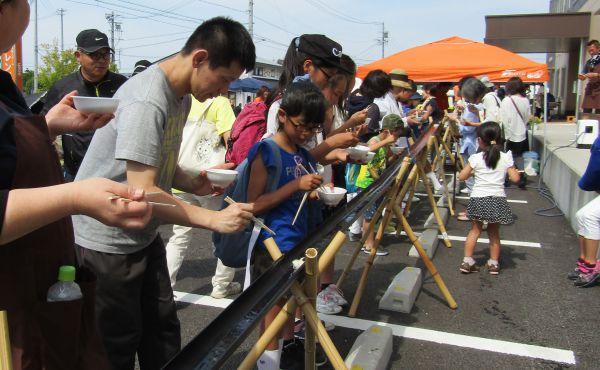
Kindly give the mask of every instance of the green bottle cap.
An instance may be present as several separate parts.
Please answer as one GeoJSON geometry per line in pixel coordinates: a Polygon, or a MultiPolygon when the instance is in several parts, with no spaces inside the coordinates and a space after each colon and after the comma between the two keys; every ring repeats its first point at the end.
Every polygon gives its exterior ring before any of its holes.
{"type": "Polygon", "coordinates": [[[64,266],[60,266],[59,270],[58,279],[60,281],[74,281],[75,279],[76,270],[74,266],[66,265],[62,265],[64,266]]]}

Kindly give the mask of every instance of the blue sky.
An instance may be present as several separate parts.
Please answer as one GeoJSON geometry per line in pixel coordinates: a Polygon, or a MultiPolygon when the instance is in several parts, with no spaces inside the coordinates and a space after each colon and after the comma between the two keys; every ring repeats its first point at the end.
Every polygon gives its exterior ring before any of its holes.
{"type": "MultiPolygon", "coordinates": [[[[342,44],[344,50],[360,65],[368,63],[381,58],[381,46],[377,40],[381,35],[381,21],[390,38],[385,46],[385,56],[416,46],[455,35],[482,42],[485,35],[485,15],[543,13],[548,11],[549,0],[452,0],[421,0],[417,1],[397,0],[364,1],[350,0],[312,0],[300,1],[278,0],[254,0],[254,31],[258,57],[269,60],[281,59],[292,38],[303,33],[322,33],[342,44]]],[[[108,34],[109,26],[104,14],[114,11],[122,30],[115,48],[120,52],[120,71],[130,72],[138,59],[155,60],[178,51],[196,26],[203,20],[216,16],[228,16],[248,25],[248,0],[175,0],[171,1],[143,0],[38,0],[38,36],[40,44],[56,42],[60,45],[60,17],[56,14],[59,8],[67,9],[64,18],[64,38],[65,48],[74,48],[76,33],[87,28],[96,28],[108,34]]],[[[33,68],[34,30],[32,4],[32,20],[23,38],[24,68],[33,68]]],[[[544,61],[543,55],[527,55],[537,61],[544,61]]]]}

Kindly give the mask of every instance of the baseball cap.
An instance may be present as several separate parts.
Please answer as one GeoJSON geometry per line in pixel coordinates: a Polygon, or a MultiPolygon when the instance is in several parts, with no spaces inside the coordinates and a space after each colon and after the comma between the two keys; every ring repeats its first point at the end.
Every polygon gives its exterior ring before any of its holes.
{"type": "Polygon", "coordinates": [[[341,64],[342,46],[338,43],[321,34],[304,34],[294,40],[298,51],[303,53],[312,58],[317,60],[326,66],[330,66],[351,74],[351,72],[341,64]]]}
{"type": "Polygon", "coordinates": [[[409,99],[410,100],[419,100],[419,101],[423,99],[422,95],[419,95],[421,94],[415,92],[409,99]]]}
{"type": "Polygon", "coordinates": [[[391,79],[392,86],[395,86],[410,90],[412,90],[412,86],[409,82],[408,76],[405,70],[401,69],[393,69],[389,74],[389,75],[391,79]]]}
{"type": "Polygon", "coordinates": [[[389,114],[385,116],[384,116],[382,120],[382,124],[381,125],[382,129],[387,129],[391,131],[395,131],[398,127],[402,126],[402,121],[401,117],[397,114],[389,114]]]}
{"type": "Polygon", "coordinates": [[[486,87],[490,88],[494,86],[494,84],[492,83],[487,75],[481,75],[483,76],[479,76],[478,78],[486,87]]]}
{"type": "Polygon", "coordinates": [[[108,39],[107,35],[103,33],[96,29],[88,29],[82,31],[77,35],[76,40],[77,48],[82,50],[88,53],[92,53],[98,50],[103,48],[107,48],[114,52],[114,50],[109,46],[108,39]]]}
{"type": "Polygon", "coordinates": [[[150,61],[146,60],[140,60],[135,63],[133,73],[132,71],[132,76],[144,71],[145,70],[152,64],[150,61]]]}

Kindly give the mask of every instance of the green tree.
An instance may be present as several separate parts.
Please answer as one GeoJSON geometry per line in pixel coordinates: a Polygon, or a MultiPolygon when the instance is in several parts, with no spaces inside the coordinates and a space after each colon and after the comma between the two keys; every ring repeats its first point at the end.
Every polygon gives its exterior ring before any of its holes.
{"type": "MultiPolygon", "coordinates": [[[[54,40],[52,44],[42,44],[40,48],[42,56],[41,59],[41,66],[38,72],[38,91],[41,92],[47,91],[55,82],[72,73],[79,68],[79,63],[74,55],[75,49],[67,49],[61,52],[58,46],[58,41],[54,40]]],[[[118,73],[117,64],[111,63],[109,69],[114,72],[118,73]]],[[[32,73],[30,90],[25,89],[26,84],[24,80],[24,91],[28,91],[32,91],[33,81],[33,71],[32,73]]]]}
{"type": "Polygon", "coordinates": [[[61,52],[58,46],[58,42],[54,40],[53,44],[41,44],[41,66],[38,72],[38,90],[41,92],[46,91],[57,81],[77,70],[79,64],[74,54],[74,49],[67,49],[61,52]]]}
{"type": "Polygon", "coordinates": [[[23,73],[23,92],[26,96],[27,95],[31,94],[33,92],[34,76],[34,71],[29,69],[26,69],[23,73]]]}

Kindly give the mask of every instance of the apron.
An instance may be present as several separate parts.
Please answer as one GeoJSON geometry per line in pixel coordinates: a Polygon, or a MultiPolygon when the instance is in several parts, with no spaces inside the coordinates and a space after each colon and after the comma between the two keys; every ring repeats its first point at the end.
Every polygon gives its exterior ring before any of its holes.
{"type": "MultiPolygon", "coordinates": [[[[95,276],[90,272],[78,268],[77,281],[83,293],[83,299],[67,302],[46,302],[47,289],[57,281],[59,265],[76,265],[71,218],[67,217],[43,227],[7,244],[0,247],[0,310],[7,310],[13,365],[14,369],[47,369],[109,369],[108,363],[95,327],[94,307],[95,295],[95,276]]],[[[44,118],[40,116],[21,116],[12,112],[0,101],[0,109],[4,109],[13,115],[17,157],[12,189],[42,187],[63,183],[57,154],[52,145],[44,118]]]]}
{"type": "MultiPolygon", "coordinates": [[[[600,109],[600,78],[592,78],[588,80],[585,90],[582,106],[583,109],[600,109]]],[[[600,64],[594,67],[590,72],[596,73],[600,73],[600,64]]]]}

